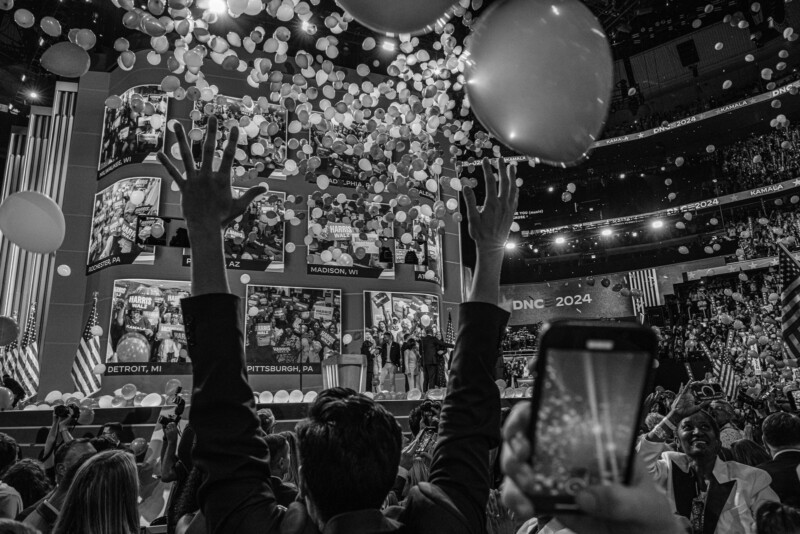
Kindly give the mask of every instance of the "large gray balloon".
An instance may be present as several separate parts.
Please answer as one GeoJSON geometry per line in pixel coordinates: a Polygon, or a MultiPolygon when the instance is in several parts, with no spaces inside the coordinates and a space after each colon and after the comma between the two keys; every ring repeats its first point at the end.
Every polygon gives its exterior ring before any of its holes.
{"type": "Polygon", "coordinates": [[[580,160],[601,133],[608,112],[613,84],[613,63],[610,48],[600,23],[579,0],[508,0],[492,6],[478,21],[467,47],[466,88],[473,111],[482,124],[498,139],[516,152],[548,162],[569,164],[580,160]]]}
{"type": "Polygon", "coordinates": [[[69,78],[78,78],[84,75],[89,69],[91,62],[90,58],[86,50],[71,42],[64,41],[54,44],[45,51],[41,58],[41,65],[48,71],[57,75],[69,78]]]}
{"type": "Polygon", "coordinates": [[[377,32],[395,34],[402,34],[406,33],[415,35],[427,33],[434,29],[437,21],[443,24],[449,19],[452,14],[451,9],[457,0],[337,0],[338,4],[363,25],[377,32]]]}

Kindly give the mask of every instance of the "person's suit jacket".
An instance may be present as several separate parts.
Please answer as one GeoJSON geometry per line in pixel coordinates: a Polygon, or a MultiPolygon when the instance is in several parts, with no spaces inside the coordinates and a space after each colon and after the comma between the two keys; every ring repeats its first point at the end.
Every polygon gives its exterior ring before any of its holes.
{"type": "MultiPolygon", "coordinates": [[[[196,433],[193,461],[206,475],[197,495],[209,534],[320,534],[301,502],[294,502],[288,509],[278,506],[270,481],[268,448],[261,434],[252,390],[248,383],[245,364],[240,298],[229,294],[208,294],[182,300],[188,350],[193,362],[193,392],[190,422],[196,433]]],[[[392,507],[382,514],[379,510],[365,510],[338,515],[328,521],[322,534],[372,534],[382,532],[455,534],[479,534],[484,532],[490,483],[489,451],[500,446],[500,399],[491,373],[509,314],[496,306],[483,303],[467,303],[460,306],[459,339],[452,362],[450,382],[440,415],[439,438],[431,463],[429,481],[413,488],[403,508],[392,507]]]]}
{"type": "Polygon", "coordinates": [[[384,359],[383,364],[390,363],[401,369],[402,363],[400,349],[400,344],[392,340],[389,350],[389,354],[388,361],[386,357],[387,353],[387,348],[385,342],[381,347],[381,357],[384,359]]]}
{"type": "Polygon", "coordinates": [[[796,507],[800,507],[800,450],[790,450],[778,454],[773,460],[764,463],[758,466],[758,468],[764,470],[771,476],[772,480],[771,487],[777,493],[780,498],[782,503],[796,507]]]}
{"type": "MultiPolygon", "coordinates": [[[[770,487],[771,478],[768,473],[760,469],[731,461],[723,461],[717,457],[713,472],[713,479],[709,485],[704,516],[704,534],[756,534],[756,512],[763,503],[769,501],[780,501],[779,497],[770,487]]],[[[673,513],[686,517],[690,517],[695,488],[694,477],[690,470],[689,457],[685,454],[669,450],[664,443],[651,442],[645,438],[639,442],[638,454],[658,485],[666,490],[667,498],[673,513]]]]}
{"type": "Polygon", "coordinates": [[[438,365],[439,359],[438,352],[447,348],[450,346],[442,341],[438,338],[432,335],[426,335],[421,340],[422,364],[425,366],[429,366],[438,365]]]}

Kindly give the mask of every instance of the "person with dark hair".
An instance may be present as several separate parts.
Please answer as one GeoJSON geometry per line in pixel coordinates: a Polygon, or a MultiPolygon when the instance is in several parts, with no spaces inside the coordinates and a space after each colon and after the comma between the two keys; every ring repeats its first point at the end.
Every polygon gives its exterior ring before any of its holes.
{"type": "Polygon", "coordinates": [[[452,346],[445,343],[437,337],[433,335],[433,328],[427,327],[425,336],[421,338],[420,343],[421,358],[424,371],[423,383],[422,388],[426,392],[431,388],[435,387],[438,382],[439,361],[443,356],[445,350],[452,346]]]}
{"type": "Polygon", "coordinates": [[[9,519],[0,519],[0,534],[45,534],[44,532],[40,532],[34,528],[23,523],[9,519]]]}
{"type": "Polygon", "coordinates": [[[756,517],[756,534],[800,534],[800,510],[794,507],[775,502],[768,502],[761,506],[758,511],[756,517]]]}
{"type": "MultiPolygon", "coordinates": [[[[17,490],[4,482],[0,482],[0,518],[4,518],[15,519],[19,512],[23,509],[21,497],[17,490]]],[[[0,478],[2,478],[9,467],[17,461],[19,456],[19,449],[16,440],[10,436],[4,433],[0,433],[0,478]]]]}
{"type": "Polygon", "coordinates": [[[74,440],[79,445],[64,444],[59,449],[70,447],[64,456],[67,459],[56,465],[59,473],[57,485],[51,494],[44,499],[23,519],[24,523],[37,529],[43,534],[50,534],[57,520],[66,497],[75,475],[82,465],[96,453],[87,441],[74,440]]]}
{"type": "Polygon", "coordinates": [[[45,472],[44,466],[39,462],[33,459],[23,458],[18,461],[7,469],[3,477],[3,482],[17,490],[22,500],[22,505],[23,509],[41,500],[51,489],[51,484],[45,472]]]}
{"type": "Polygon", "coordinates": [[[734,425],[735,414],[734,410],[729,402],[722,400],[715,400],[710,403],[709,411],[714,417],[716,422],[720,429],[720,440],[722,448],[731,449],[734,442],[741,440],[745,438],[744,432],[734,425]]]}
{"type": "Polygon", "coordinates": [[[290,483],[296,487],[299,482],[298,446],[297,441],[297,434],[293,431],[284,431],[279,433],[279,435],[286,439],[289,450],[289,465],[287,470],[282,479],[285,482],[290,483]]]}
{"type": "Polygon", "coordinates": [[[111,443],[113,447],[119,447],[122,441],[124,429],[122,424],[118,422],[108,422],[101,427],[99,437],[107,440],[111,443]]]}
{"type": "Polygon", "coordinates": [[[292,483],[284,482],[283,478],[289,471],[291,463],[291,453],[289,443],[285,437],[279,434],[271,434],[264,437],[269,450],[270,460],[270,468],[271,476],[270,481],[278,504],[287,507],[296,500],[298,493],[297,486],[292,483]]]}
{"type": "Polygon", "coordinates": [[[413,488],[403,509],[389,509],[386,516],[379,511],[397,475],[402,438],[399,425],[388,411],[368,397],[340,387],[322,392],[297,428],[300,462],[300,489],[305,501],[293,503],[286,512],[278,506],[270,483],[269,452],[261,433],[245,366],[240,299],[229,292],[222,242],[222,226],[242,213],[264,187],[253,187],[236,200],[231,197],[230,172],[240,130],[232,129],[217,172],[211,168],[218,126],[216,118],[210,117],[201,167],[196,166],[183,127],[175,127],[186,179],[164,152],[158,157],[182,192],[181,203],[192,242],[192,298],[182,299],[188,347],[193,363],[193,396],[190,420],[198,439],[192,456],[206,477],[198,496],[208,532],[262,533],[323,531],[327,533],[434,532],[445,534],[478,533],[484,531],[489,490],[489,451],[500,445],[500,399],[491,373],[509,313],[499,308],[499,281],[504,251],[517,203],[516,174],[499,161],[499,178],[494,175],[488,159],[484,160],[486,199],[482,210],[478,209],[474,191],[464,188],[470,237],[476,242],[477,260],[470,295],[459,311],[459,330],[448,389],[440,416],[439,436],[431,464],[429,481],[413,488]]]}
{"type": "Polygon", "coordinates": [[[772,459],[763,463],[757,467],[769,473],[772,478],[771,488],[779,495],[782,503],[797,507],[800,507],[800,449],[800,417],[786,412],[777,412],[768,416],[762,423],[762,439],[770,454],[772,459]]]}
{"type": "Polygon", "coordinates": [[[732,456],[732,460],[740,463],[754,467],[758,467],[764,463],[770,460],[770,456],[764,448],[754,441],[747,439],[741,439],[733,443],[730,449],[732,456]]]}

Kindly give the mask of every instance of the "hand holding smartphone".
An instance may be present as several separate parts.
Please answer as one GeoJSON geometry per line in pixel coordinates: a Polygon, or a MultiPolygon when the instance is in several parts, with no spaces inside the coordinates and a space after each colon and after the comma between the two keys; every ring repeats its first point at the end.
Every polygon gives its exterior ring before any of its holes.
{"type": "Polygon", "coordinates": [[[652,330],[633,323],[602,323],[590,321],[556,321],[545,327],[540,338],[539,355],[535,363],[533,410],[529,435],[532,444],[530,462],[533,469],[532,487],[527,490],[537,512],[564,514],[578,511],[574,496],[586,487],[614,483],[629,484],[632,475],[635,443],[644,399],[650,389],[658,340],[652,330]]]}

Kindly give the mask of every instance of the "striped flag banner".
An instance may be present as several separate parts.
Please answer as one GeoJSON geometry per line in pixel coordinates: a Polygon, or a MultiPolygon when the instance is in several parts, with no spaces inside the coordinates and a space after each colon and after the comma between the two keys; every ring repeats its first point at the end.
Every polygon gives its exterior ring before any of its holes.
{"type": "Polygon", "coordinates": [[[93,371],[102,362],[100,351],[99,337],[92,332],[98,325],[97,300],[97,292],[93,297],[93,302],[90,314],[82,334],[72,368],[71,374],[76,390],[81,392],[88,397],[99,391],[101,387],[101,377],[93,371]]]}
{"type": "Polygon", "coordinates": [[[800,358],[800,266],[797,261],[783,244],[779,244],[779,273],[782,286],[781,305],[782,337],[786,347],[793,359],[800,358]]]}
{"type": "MultiPolygon", "coordinates": [[[[11,376],[13,378],[15,375],[15,365],[16,353],[18,346],[18,339],[15,338],[13,341],[2,349],[2,360],[0,363],[0,373],[11,376]]],[[[16,322],[18,318],[17,312],[13,312],[12,319],[16,322]]]]}
{"type": "Polygon", "coordinates": [[[726,355],[714,360],[713,365],[714,374],[726,395],[729,401],[733,401],[736,397],[739,380],[735,372],[734,367],[727,353],[726,355]]]}
{"type": "Polygon", "coordinates": [[[630,289],[636,289],[641,293],[641,297],[632,298],[635,315],[644,315],[646,308],[661,305],[661,300],[656,270],[655,268],[628,272],[628,278],[630,289]]]}
{"type": "Polygon", "coordinates": [[[40,373],[38,347],[36,339],[37,334],[36,321],[36,306],[33,302],[30,307],[23,336],[21,341],[16,351],[16,358],[14,358],[16,379],[22,386],[25,391],[25,401],[36,395],[38,391],[40,373]]]}

